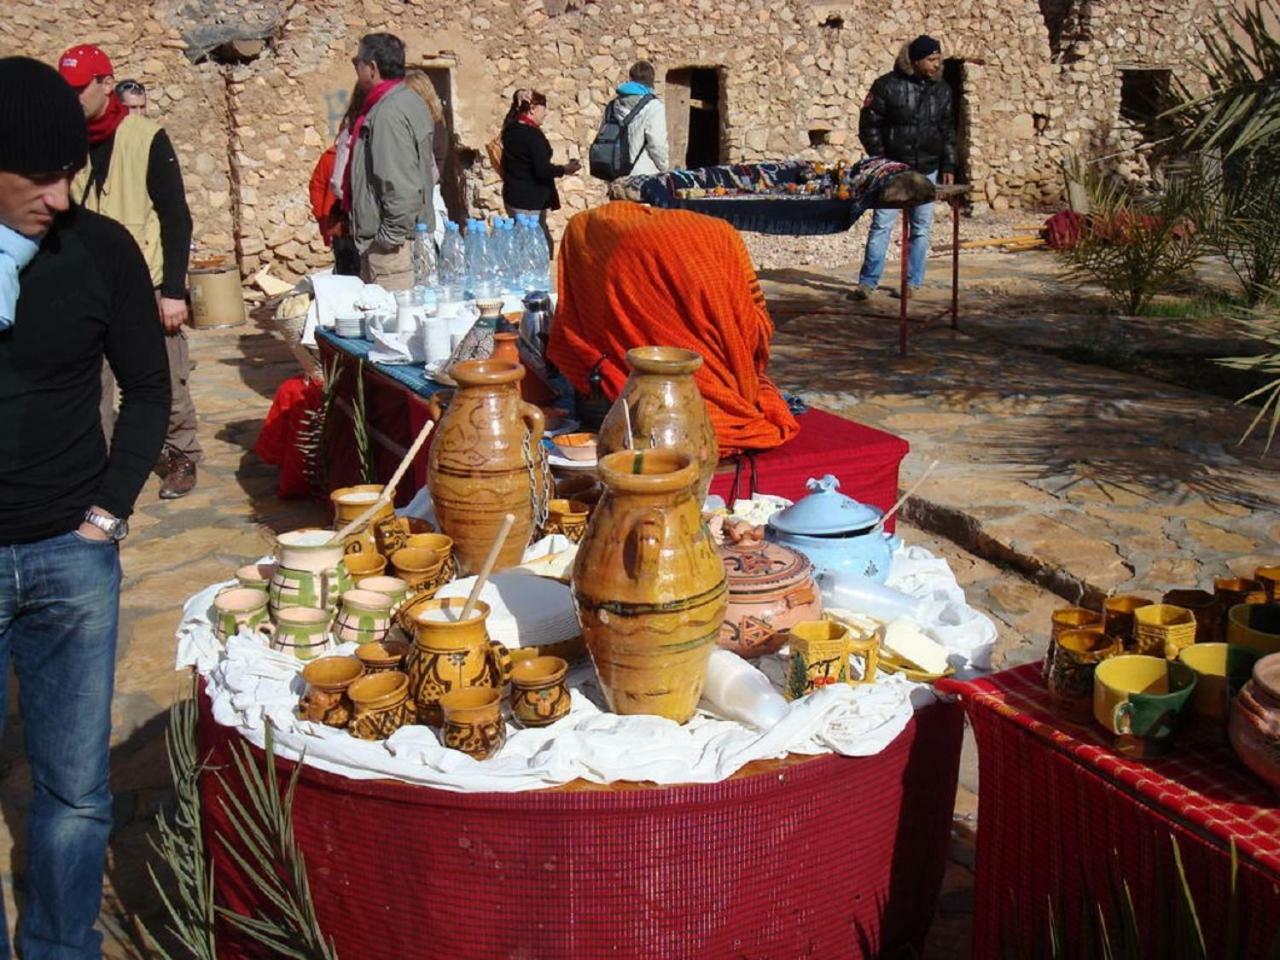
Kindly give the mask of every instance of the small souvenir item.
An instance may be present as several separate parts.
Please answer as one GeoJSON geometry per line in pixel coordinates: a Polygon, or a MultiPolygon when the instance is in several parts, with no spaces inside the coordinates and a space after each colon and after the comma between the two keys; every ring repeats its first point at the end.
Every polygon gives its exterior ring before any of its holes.
{"type": "Polygon", "coordinates": [[[270,640],[272,649],[291,654],[300,660],[315,660],[329,647],[329,633],[330,617],[326,610],[310,607],[285,607],[276,612],[275,636],[270,640]]]}
{"type": "Polygon", "coordinates": [[[413,698],[421,721],[437,727],[441,721],[439,702],[442,696],[451,691],[471,687],[484,687],[500,691],[510,678],[512,666],[509,652],[503,645],[490,641],[485,625],[490,609],[487,604],[478,601],[470,619],[460,620],[465,599],[428,600],[414,610],[414,645],[406,660],[413,698]]]}
{"type": "Polygon", "coordinates": [[[342,595],[340,609],[334,624],[334,634],[340,642],[352,641],[362,644],[379,641],[385,638],[392,621],[393,598],[382,593],[360,589],[352,589],[342,595]]]}
{"type": "Polygon", "coordinates": [[[1198,643],[1182,648],[1178,659],[1193,669],[1198,676],[1194,702],[1195,711],[1202,716],[1219,723],[1227,721],[1231,702],[1243,686],[1251,677],[1254,665],[1260,657],[1256,651],[1223,643],[1198,643]]]}
{"type": "Polygon", "coordinates": [[[274,574],[269,590],[270,608],[273,616],[285,607],[311,607],[324,610],[331,616],[335,610],[339,596],[353,585],[343,559],[343,544],[329,544],[334,532],[318,529],[305,529],[280,534],[276,540],[281,561],[274,574]]]}
{"type": "Polygon", "coordinates": [[[400,671],[388,671],[360,677],[347,688],[353,708],[349,731],[357,738],[368,740],[384,740],[413,719],[413,705],[409,698],[408,678],[400,671]]]}
{"type": "Polygon", "coordinates": [[[762,528],[742,524],[725,524],[726,542],[719,550],[728,578],[728,607],[718,640],[720,646],[748,659],[775,652],[787,642],[786,630],[797,622],[821,618],[822,600],[814,581],[812,564],[799,552],[783,545],[764,541],[762,528]]]}
{"type": "Polygon", "coordinates": [[[1242,763],[1280,795],[1280,655],[1272,654],[1257,661],[1253,669],[1252,677],[1241,690],[1230,708],[1229,737],[1232,747],[1242,763]]]}
{"type": "Polygon", "coordinates": [[[1132,649],[1134,641],[1134,611],[1143,606],[1149,605],[1153,602],[1141,596],[1129,595],[1118,595],[1105,599],[1103,606],[1103,628],[1108,635],[1121,641],[1127,649],[1132,649]]]}
{"type": "Polygon", "coordinates": [[[788,700],[795,700],[827,685],[848,682],[848,664],[850,632],[846,625],[831,620],[801,621],[791,627],[788,636],[790,657],[784,693],[788,700]]]}
{"type": "Polygon", "coordinates": [[[244,587],[234,587],[222,591],[214,598],[214,632],[218,639],[224,641],[242,630],[270,633],[267,596],[263,591],[244,587]]]}
{"type": "Polygon", "coordinates": [[[542,727],[553,723],[568,713],[570,708],[570,695],[565,683],[567,664],[563,659],[553,656],[539,656],[518,661],[514,665],[511,677],[512,688],[511,707],[514,716],[524,727],[542,727]]]}
{"type": "Polygon", "coordinates": [[[1097,665],[1107,658],[1121,653],[1123,648],[1119,641],[1098,630],[1065,630],[1058,637],[1048,679],[1048,689],[1056,710],[1066,718],[1081,723],[1087,722],[1092,714],[1094,675],[1097,665]]]}
{"type": "Polygon", "coordinates": [[[405,659],[409,649],[408,644],[398,640],[385,640],[362,644],[357,647],[354,655],[362,662],[366,674],[371,674],[403,669],[405,659]]]}

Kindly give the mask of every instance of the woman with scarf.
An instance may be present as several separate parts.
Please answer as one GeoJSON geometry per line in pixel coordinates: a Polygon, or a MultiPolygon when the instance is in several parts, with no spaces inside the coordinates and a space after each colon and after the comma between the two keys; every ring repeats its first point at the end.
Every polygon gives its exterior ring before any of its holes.
{"type": "Polygon", "coordinates": [[[505,125],[502,136],[503,198],[508,215],[528,214],[538,218],[546,236],[549,250],[555,250],[547,221],[547,211],[559,209],[560,204],[555,182],[560,177],[577,173],[581,166],[579,160],[571,159],[565,164],[552,163],[552,147],[540,129],[548,113],[547,101],[544,94],[535,90],[518,90],[513,98],[511,118],[505,125]]]}
{"type": "Polygon", "coordinates": [[[349,223],[342,206],[342,191],[351,150],[350,133],[356,116],[360,113],[364,98],[363,91],[356,87],[352,91],[334,143],[320,157],[313,171],[309,187],[311,205],[322,239],[334,252],[334,275],[359,275],[359,256],[351,236],[349,223]]]}

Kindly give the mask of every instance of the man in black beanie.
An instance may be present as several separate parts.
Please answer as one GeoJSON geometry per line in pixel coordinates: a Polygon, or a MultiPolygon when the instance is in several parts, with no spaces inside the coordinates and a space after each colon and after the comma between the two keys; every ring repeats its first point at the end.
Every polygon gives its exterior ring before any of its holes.
{"type": "MultiPolygon", "coordinates": [[[[99,958],[101,936],[93,930],[99,911],[106,846],[112,823],[108,763],[120,584],[119,543],[127,533],[127,518],[165,439],[170,397],[166,355],[150,277],[138,247],[123,225],[70,204],[70,180],[87,159],[86,117],[75,94],[54,69],[29,58],[0,58],[0,295],[0,673],[12,662],[18,679],[24,742],[32,778],[23,910],[16,944],[25,960],[99,958]],[[109,452],[99,413],[103,357],[111,367],[124,395],[109,452]]],[[[0,916],[0,959],[10,956],[5,924],[0,916]]],[[[0,682],[0,721],[7,715],[6,686],[0,682]]]]}
{"type": "MultiPolygon", "coordinates": [[[[935,38],[923,34],[901,48],[893,70],[875,80],[861,108],[858,135],[869,157],[881,157],[907,164],[936,183],[952,184],[956,167],[956,138],[950,85],[941,82],[942,62],[941,45],[935,38]]],[[[851,295],[856,299],[866,299],[877,289],[898,210],[874,211],[858,285],[851,295]]],[[[911,208],[908,262],[908,287],[913,291],[923,284],[934,209],[929,202],[911,208]]]]}

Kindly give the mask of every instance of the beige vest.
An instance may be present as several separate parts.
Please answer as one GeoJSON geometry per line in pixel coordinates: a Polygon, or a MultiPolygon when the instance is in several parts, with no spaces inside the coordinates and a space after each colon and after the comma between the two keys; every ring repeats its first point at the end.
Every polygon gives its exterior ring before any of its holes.
{"type": "Polygon", "coordinates": [[[106,180],[100,192],[91,185],[90,165],[86,165],[73,180],[72,197],[86,208],[115,220],[127,228],[141,249],[154,286],[160,286],[163,272],[163,255],[159,220],[147,191],[147,173],[152,141],[161,128],[157,123],[139,115],[129,115],[117,126],[106,180]]]}

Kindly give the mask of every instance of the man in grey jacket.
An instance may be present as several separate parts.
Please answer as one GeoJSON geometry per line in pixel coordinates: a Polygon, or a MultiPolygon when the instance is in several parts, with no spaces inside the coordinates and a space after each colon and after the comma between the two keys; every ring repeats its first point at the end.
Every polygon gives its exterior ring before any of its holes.
{"type": "MultiPolygon", "coordinates": [[[[628,126],[627,138],[632,166],[628,175],[649,175],[668,171],[669,165],[665,107],[659,99],[650,99],[628,126]]],[[[656,73],[654,64],[642,59],[630,67],[628,80],[616,88],[616,100],[620,119],[629,116],[646,97],[654,96],[656,73]]]]}
{"type": "Polygon", "coordinates": [[[434,230],[433,191],[433,121],[423,99],[403,84],[405,57],[403,41],[393,35],[384,33],[362,36],[353,64],[359,87],[367,94],[363,109],[353,126],[353,146],[349,169],[349,208],[354,240],[361,257],[361,278],[390,290],[409,289],[413,284],[411,249],[416,222],[422,221],[434,230]]]}

